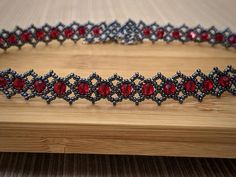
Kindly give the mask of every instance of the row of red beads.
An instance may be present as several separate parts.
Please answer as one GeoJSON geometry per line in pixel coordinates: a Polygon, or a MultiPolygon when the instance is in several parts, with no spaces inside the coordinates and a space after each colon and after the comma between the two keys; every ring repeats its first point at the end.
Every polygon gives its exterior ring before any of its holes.
{"type": "MultiPolygon", "coordinates": [[[[27,31],[25,32],[23,32],[19,37],[19,39],[23,42],[29,42],[32,38],[33,36],[31,32],[27,31]]],[[[47,34],[43,29],[38,29],[37,31],[36,29],[35,36],[36,40],[44,40],[44,39],[47,34]]],[[[49,31],[49,35],[50,39],[56,39],[59,37],[60,33],[59,29],[55,28],[53,28],[49,31]]],[[[71,38],[75,33],[75,32],[72,28],[68,27],[64,29],[63,33],[66,38],[71,38]]],[[[17,42],[17,35],[13,34],[10,34],[7,39],[7,42],[10,44],[16,44],[17,42]]],[[[81,37],[85,37],[87,29],[83,26],[80,26],[77,31],[79,36],[81,37]]],[[[100,36],[101,32],[102,34],[102,29],[99,27],[94,27],[92,30],[93,35],[96,36],[100,36]]],[[[4,41],[3,38],[0,38],[0,45],[3,44],[4,41]]]]}
{"type": "MultiPolygon", "coordinates": [[[[141,90],[143,95],[148,96],[152,96],[155,92],[155,87],[153,83],[151,82],[147,82],[142,84],[141,90]]],[[[55,93],[59,96],[65,95],[67,87],[65,83],[61,81],[57,81],[53,86],[53,89],[55,93]]],[[[105,97],[109,95],[111,91],[111,87],[108,83],[104,82],[105,83],[102,83],[98,86],[97,91],[98,92],[100,96],[105,97]]],[[[163,86],[163,92],[167,95],[173,95],[177,92],[177,87],[174,83],[170,82],[166,82],[163,86]]],[[[120,93],[125,97],[129,97],[132,93],[134,89],[131,83],[123,83],[120,87],[120,93]]],[[[87,95],[90,91],[90,85],[85,81],[81,82],[77,85],[77,90],[80,95],[87,95]]],[[[185,91],[191,93],[195,92],[197,88],[197,85],[195,81],[191,80],[188,80],[184,82],[183,86],[185,91]]],[[[36,80],[33,84],[34,90],[38,93],[42,93],[46,88],[46,83],[42,80],[36,80]]],[[[24,79],[20,78],[16,78],[12,81],[12,85],[14,89],[18,90],[22,90],[25,86],[26,84],[24,79]]],[[[218,78],[218,82],[219,84],[222,88],[226,88],[230,86],[231,82],[231,80],[229,76],[223,75],[218,78]]],[[[214,87],[214,83],[213,80],[209,79],[205,79],[202,84],[202,87],[203,91],[208,92],[212,91],[214,87]]],[[[7,86],[7,82],[6,78],[2,77],[0,77],[0,88],[3,88],[7,86]]]]}
{"type": "MultiPolygon", "coordinates": [[[[215,41],[218,43],[224,42],[226,40],[224,35],[223,34],[219,32],[212,36],[208,31],[204,31],[199,34],[201,41],[208,41],[213,37],[215,41]]],[[[28,31],[22,33],[19,37],[19,39],[23,42],[28,42],[32,39],[33,35],[28,31]]],[[[42,29],[38,29],[35,33],[35,37],[37,41],[44,40],[44,39],[47,33],[42,29]]],[[[59,29],[55,28],[53,28],[49,31],[49,35],[50,39],[56,39],[59,37],[60,33],[59,29]]],[[[75,33],[75,32],[72,28],[68,27],[66,27],[63,31],[64,36],[67,38],[72,38],[72,37],[75,33]]],[[[187,31],[186,36],[188,40],[191,40],[193,41],[197,38],[198,34],[193,30],[191,29],[187,31]]],[[[163,39],[166,33],[165,29],[163,28],[158,28],[155,33],[158,39],[163,39]]],[[[178,29],[173,29],[171,33],[172,37],[175,39],[180,39],[182,36],[182,32],[178,29]]],[[[81,37],[85,37],[87,32],[86,26],[82,26],[77,29],[77,34],[81,37]]],[[[149,37],[153,33],[151,28],[149,27],[143,27],[142,32],[144,37],[149,37]]],[[[13,33],[8,36],[7,41],[10,44],[15,44],[17,43],[17,39],[18,37],[14,34],[13,33]]],[[[102,33],[102,29],[98,26],[96,26],[92,28],[92,34],[95,36],[100,36],[102,33]]],[[[236,35],[230,35],[227,40],[231,45],[236,44],[236,35]]],[[[0,46],[4,42],[3,38],[0,38],[0,46]]]]}
{"type": "MultiPolygon", "coordinates": [[[[186,36],[188,40],[192,40],[194,41],[196,39],[198,35],[194,30],[190,29],[186,34],[186,36]]],[[[211,38],[212,37],[210,33],[206,31],[204,31],[200,33],[200,37],[201,41],[209,41],[211,38]]],[[[221,33],[215,33],[213,37],[216,42],[220,43],[224,41],[225,41],[225,36],[221,33]]],[[[175,29],[171,32],[172,37],[175,39],[180,39],[182,36],[181,30],[175,29]]],[[[156,32],[156,37],[157,35],[158,39],[163,39],[166,33],[164,28],[159,28],[156,32]]],[[[152,31],[150,27],[145,27],[143,30],[143,34],[145,37],[149,37],[152,33],[152,31]]],[[[236,44],[236,35],[232,35],[228,37],[228,42],[231,44],[236,44]]]]}

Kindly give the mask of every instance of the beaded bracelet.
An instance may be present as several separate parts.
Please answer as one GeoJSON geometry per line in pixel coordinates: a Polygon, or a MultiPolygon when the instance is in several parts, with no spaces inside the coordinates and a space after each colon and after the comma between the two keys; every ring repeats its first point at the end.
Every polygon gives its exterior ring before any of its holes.
{"type": "MultiPolygon", "coordinates": [[[[39,76],[32,70],[22,74],[19,74],[10,69],[0,72],[0,91],[9,98],[16,94],[20,94],[27,100],[37,96],[45,100],[49,103],[57,98],[62,98],[71,104],[79,99],[86,99],[94,103],[102,99],[106,99],[115,105],[124,99],[128,99],[138,105],[138,104],[146,99],[152,100],[159,105],[164,101],[170,98],[177,100],[181,103],[189,96],[193,96],[200,101],[208,94],[219,96],[226,90],[236,96],[235,82],[236,84],[236,73],[234,68],[229,66],[222,72],[216,67],[207,75],[198,70],[190,76],[186,76],[179,71],[172,78],[167,78],[158,72],[153,78],[145,78],[141,75],[137,73],[129,79],[124,79],[116,74],[107,79],[103,79],[95,73],[84,79],[72,73],[65,77],[59,77],[52,70],[43,76],[39,76]]],[[[40,42],[47,44],[53,40],[57,40],[62,44],[65,40],[69,39],[75,42],[81,39],[88,43],[99,42],[116,42],[124,44],[135,44],[143,42],[145,40],[155,41],[162,40],[168,43],[177,40],[183,43],[191,41],[199,43],[204,42],[209,42],[212,46],[219,44],[227,48],[231,47],[236,49],[236,34],[231,32],[228,28],[222,31],[217,30],[214,26],[208,29],[204,28],[199,25],[193,29],[185,25],[179,27],[175,27],[170,24],[161,26],[156,23],[148,25],[141,21],[137,25],[134,21],[130,20],[123,25],[115,21],[109,24],[103,23],[97,24],[87,23],[82,25],[75,22],[67,26],[61,23],[55,26],[51,26],[47,24],[41,27],[36,27],[33,25],[26,29],[18,27],[13,31],[2,30],[0,33],[0,48],[6,50],[13,46],[20,48],[26,44],[30,44],[34,47],[40,42]]]]}
{"type": "Polygon", "coordinates": [[[143,42],[145,40],[149,40],[153,42],[160,40],[162,40],[168,43],[175,41],[179,41],[183,43],[191,41],[199,43],[206,42],[210,43],[213,46],[219,44],[227,48],[231,47],[236,48],[236,34],[234,33],[228,28],[222,31],[218,30],[213,26],[207,29],[199,25],[193,28],[183,25],[179,27],[174,27],[173,25],[169,24],[162,26],[155,23],[148,25],[141,21],[137,25],[134,21],[130,20],[122,25],[116,21],[109,24],[104,23],[94,24],[89,22],[85,24],[81,24],[74,22],[69,25],[65,25],[61,23],[55,26],[51,26],[46,24],[41,27],[37,27],[32,24],[29,28],[23,29],[17,26],[14,31],[10,31],[2,30],[0,33],[0,48],[5,50],[13,46],[20,48],[25,44],[29,44],[35,47],[39,42],[43,42],[46,44],[54,40],[58,41],[62,44],[65,40],[69,39],[75,42],[81,39],[88,43],[99,42],[116,42],[124,44],[135,44],[143,42]]]}
{"type": "Polygon", "coordinates": [[[10,69],[5,70],[0,72],[0,90],[7,98],[11,98],[14,94],[19,94],[27,100],[36,97],[40,97],[49,103],[57,98],[62,98],[70,104],[80,99],[85,99],[94,103],[102,99],[106,99],[115,105],[123,100],[129,100],[137,105],[141,102],[147,99],[154,101],[159,105],[164,101],[168,99],[173,99],[179,101],[181,104],[189,95],[194,97],[201,102],[206,95],[214,95],[218,97],[225,91],[229,92],[235,96],[236,94],[236,71],[232,66],[228,66],[223,72],[217,68],[215,68],[208,74],[204,74],[199,69],[190,76],[187,76],[178,71],[173,77],[169,78],[166,77],[160,73],[157,73],[153,78],[146,78],[138,73],[136,73],[129,79],[124,79],[116,74],[107,79],[103,79],[95,73],[91,74],[88,78],[82,78],[76,74],[72,73],[65,77],[60,77],[52,71],[50,71],[42,77],[36,74],[33,70],[20,74],[10,69]]]}

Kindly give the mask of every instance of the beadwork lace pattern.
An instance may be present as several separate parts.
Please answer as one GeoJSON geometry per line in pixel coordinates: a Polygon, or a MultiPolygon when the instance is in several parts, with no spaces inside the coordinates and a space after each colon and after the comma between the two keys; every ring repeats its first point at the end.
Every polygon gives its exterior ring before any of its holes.
{"type": "Polygon", "coordinates": [[[88,43],[103,42],[114,42],[124,44],[137,44],[142,42],[148,40],[152,42],[163,41],[169,43],[173,41],[179,41],[183,43],[190,42],[190,41],[198,43],[206,42],[213,46],[218,44],[223,46],[227,48],[231,47],[236,49],[236,34],[234,33],[228,28],[224,30],[218,30],[213,26],[209,28],[205,28],[200,25],[195,27],[191,27],[184,25],[177,27],[170,24],[164,25],[160,25],[156,23],[147,24],[142,21],[136,23],[130,20],[123,24],[116,21],[108,24],[104,22],[97,24],[89,22],[85,24],[82,24],[75,22],[69,25],[65,25],[61,23],[57,25],[53,26],[46,24],[40,27],[36,27],[34,24],[29,27],[24,29],[17,26],[14,31],[1,30],[0,35],[0,48],[6,50],[13,46],[20,48],[25,44],[29,44],[35,47],[40,41],[47,44],[54,40],[58,40],[61,44],[67,40],[71,40],[75,42],[82,40],[88,43]]]}
{"type": "Polygon", "coordinates": [[[232,66],[228,66],[225,70],[222,71],[216,67],[209,73],[205,75],[199,68],[190,76],[185,75],[179,71],[173,76],[169,78],[166,77],[160,73],[158,73],[151,78],[147,78],[136,72],[131,78],[126,79],[116,74],[106,79],[102,78],[98,74],[93,73],[87,78],[83,78],[73,73],[70,74],[65,77],[59,77],[55,72],[51,71],[42,76],[39,75],[32,70],[26,72],[22,74],[20,74],[10,68],[0,72],[0,90],[8,99],[17,94],[19,94],[27,100],[36,97],[40,97],[48,103],[49,103],[57,98],[63,99],[70,104],[81,99],[85,99],[93,103],[94,103],[104,98],[115,105],[123,100],[129,100],[137,105],[141,102],[148,99],[153,101],[159,105],[164,101],[168,99],[173,99],[181,103],[188,97],[191,96],[195,97],[198,101],[202,101],[206,95],[214,95],[219,97],[222,93],[227,91],[233,95],[236,95],[236,71],[232,66]]]}

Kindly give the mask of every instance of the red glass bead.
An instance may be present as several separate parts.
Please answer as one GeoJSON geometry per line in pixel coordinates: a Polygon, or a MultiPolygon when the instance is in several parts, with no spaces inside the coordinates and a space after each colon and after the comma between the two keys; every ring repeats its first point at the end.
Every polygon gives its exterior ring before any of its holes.
{"type": "Polygon", "coordinates": [[[54,86],[54,91],[57,95],[61,95],[65,94],[66,90],[66,84],[60,81],[59,81],[55,83],[54,86]]]}
{"type": "Polygon", "coordinates": [[[185,82],[184,85],[184,89],[188,92],[194,92],[196,88],[196,85],[194,81],[190,80],[189,80],[185,82]]]}
{"type": "Polygon", "coordinates": [[[127,83],[129,84],[125,83],[123,84],[122,84],[120,88],[121,92],[124,97],[128,97],[131,93],[133,89],[131,84],[127,83]]]}
{"type": "Polygon", "coordinates": [[[7,81],[4,77],[0,77],[0,88],[2,88],[6,86],[7,85],[7,81]]]}
{"type": "Polygon", "coordinates": [[[208,32],[204,31],[206,32],[202,32],[200,36],[202,41],[208,41],[209,40],[209,36],[208,32]]]}
{"type": "Polygon", "coordinates": [[[45,32],[42,30],[37,30],[35,34],[37,40],[43,40],[45,36],[45,32]]]}
{"type": "Polygon", "coordinates": [[[7,39],[8,43],[13,44],[15,44],[17,41],[17,39],[15,35],[13,34],[9,35],[9,37],[7,39]]]}
{"type": "Polygon", "coordinates": [[[102,96],[104,97],[109,95],[110,93],[110,86],[108,84],[104,83],[102,83],[98,88],[98,93],[102,96]]]}
{"type": "Polygon", "coordinates": [[[142,86],[142,91],[143,95],[148,96],[152,95],[153,94],[155,89],[153,85],[154,84],[148,83],[144,83],[142,86]]]}
{"type": "Polygon", "coordinates": [[[0,45],[3,45],[4,41],[1,37],[0,40],[0,45]]]}
{"type": "Polygon", "coordinates": [[[71,38],[73,35],[73,30],[71,28],[67,28],[64,30],[64,34],[66,38],[71,38]]]}
{"type": "Polygon", "coordinates": [[[89,84],[85,82],[82,82],[78,84],[77,89],[79,93],[79,94],[84,95],[88,94],[89,90],[89,84]]]}
{"type": "Polygon", "coordinates": [[[230,44],[236,44],[236,35],[233,35],[229,36],[228,40],[230,44]]]}
{"type": "Polygon", "coordinates": [[[222,88],[223,87],[228,87],[230,84],[230,77],[223,75],[225,76],[220,76],[218,80],[218,81],[222,88]]]}
{"type": "Polygon", "coordinates": [[[173,38],[178,39],[180,38],[180,34],[179,30],[176,29],[172,31],[172,34],[173,38]]]}
{"type": "Polygon", "coordinates": [[[143,30],[143,34],[146,38],[147,37],[151,35],[151,29],[149,27],[145,27],[143,30]]]}
{"type": "Polygon", "coordinates": [[[216,33],[214,37],[216,42],[222,42],[224,39],[224,35],[220,33],[216,33]]]}
{"type": "Polygon", "coordinates": [[[20,78],[15,78],[13,82],[13,87],[18,90],[20,90],[24,88],[25,84],[25,80],[20,78]]]}
{"type": "Polygon", "coordinates": [[[195,31],[191,30],[189,32],[188,30],[187,37],[188,39],[192,40],[196,39],[197,35],[195,31]]]}
{"type": "Polygon", "coordinates": [[[78,33],[80,36],[84,36],[86,33],[86,28],[82,26],[78,28],[78,33]]]}
{"type": "Polygon", "coordinates": [[[101,29],[98,27],[94,27],[92,30],[93,35],[95,36],[99,36],[101,33],[101,29]]]}
{"type": "Polygon", "coordinates": [[[26,42],[30,40],[31,36],[32,35],[28,32],[23,32],[25,33],[22,33],[20,37],[21,39],[21,41],[26,42]]]}
{"type": "Polygon", "coordinates": [[[163,28],[159,28],[156,33],[156,34],[158,38],[158,39],[162,39],[163,38],[165,34],[165,30],[163,28]]]}
{"type": "Polygon", "coordinates": [[[164,88],[163,89],[164,93],[168,95],[172,95],[175,94],[176,90],[176,86],[172,83],[166,83],[165,85],[164,83],[164,88]]]}
{"type": "Polygon", "coordinates": [[[206,80],[204,80],[203,85],[203,90],[206,91],[211,91],[213,89],[214,85],[213,81],[208,79],[206,80]]]}
{"type": "Polygon", "coordinates": [[[51,29],[50,33],[50,37],[53,39],[54,39],[58,38],[59,34],[59,30],[56,28],[52,28],[54,29],[51,29]]]}
{"type": "Polygon", "coordinates": [[[34,89],[39,93],[43,92],[45,90],[46,86],[45,82],[41,80],[38,80],[34,82],[34,89]]]}

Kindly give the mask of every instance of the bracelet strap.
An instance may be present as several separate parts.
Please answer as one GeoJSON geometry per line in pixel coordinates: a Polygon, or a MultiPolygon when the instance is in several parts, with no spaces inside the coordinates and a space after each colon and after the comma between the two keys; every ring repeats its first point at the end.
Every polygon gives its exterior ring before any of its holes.
{"type": "Polygon", "coordinates": [[[98,74],[94,73],[87,78],[82,78],[76,74],[72,73],[65,77],[60,77],[52,71],[50,71],[43,76],[40,76],[31,70],[22,74],[17,73],[10,68],[0,72],[0,90],[7,98],[11,98],[13,95],[18,94],[22,95],[27,100],[36,97],[40,97],[49,103],[57,98],[63,99],[70,104],[80,99],[86,99],[94,103],[102,99],[105,99],[111,102],[115,105],[125,99],[133,102],[137,105],[141,102],[147,99],[154,101],[159,105],[164,101],[168,99],[173,99],[179,101],[181,104],[189,95],[194,97],[201,102],[206,95],[212,95],[219,96],[226,91],[231,93],[232,95],[236,95],[236,71],[232,66],[228,66],[225,70],[221,71],[216,66],[209,74],[205,74],[199,69],[190,76],[187,76],[178,71],[173,77],[169,78],[166,77],[160,73],[158,73],[151,78],[146,78],[138,73],[136,73],[129,79],[124,79],[116,74],[106,79],[101,78],[98,74]]]}
{"type": "Polygon", "coordinates": [[[37,27],[33,25],[29,27],[24,29],[17,26],[14,31],[1,30],[0,35],[0,48],[6,50],[13,46],[20,48],[25,44],[29,44],[35,47],[39,42],[43,42],[47,44],[54,40],[60,41],[61,45],[64,41],[69,40],[76,42],[82,39],[83,40],[88,43],[103,42],[113,42],[125,44],[137,44],[147,40],[154,42],[161,40],[169,43],[173,41],[179,41],[183,43],[188,42],[194,42],[198,43],[207,42],[213,46],[219,44],[227,48],[231,47],[236,49],[236,34],[234,33],[228,28],[224,30],[218,30],[213,26],[209,28],[205,28],[200,25],[193,28],[191,28],[185,25],[178,27],[168,24],[163,26],[155,23],[148,25],[141,21],[137,25],[134,21],[130,20],[122,25],[116,21],[109,24],[105,23],[94,24],[89,22],[85,24],[81,24],[74,22],[69,25],[65,25],[61,23],[55,26],[51,26],[46,24],[41,27],[37,27]]]}

